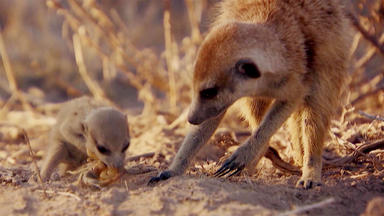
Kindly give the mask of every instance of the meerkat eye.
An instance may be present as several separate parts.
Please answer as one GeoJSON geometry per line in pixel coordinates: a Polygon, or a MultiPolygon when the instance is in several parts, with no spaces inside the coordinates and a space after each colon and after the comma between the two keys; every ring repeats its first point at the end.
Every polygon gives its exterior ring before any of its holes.
{"type": "Polygon", "coordinates": [[[237,62],[235,67],[237,72],[250,78],[258,78],[262,75],[261,74],[258,68],[253,61],[245,59],[242,59],[237,62]]]}
{"type": "Polygon", "coordinates": [[[128,141],[123,148],[122,151],[122,153],[126,151],[130,144],[128,141]]]}
{"type": "Polygon", "coordinates": [[[97,146],[98,151],[102,154],[109,154],[112,152],[110,150],[104,147],[99,145],[100,146],[97,146]]]}
{"type": "Polygon", "coordinates": [[[200,92],[200,97],[203,99],[212,99],[216,97],[218,93],[218,87],[211,87],[213,88],[208,88],[201,91],[200,92]]]}

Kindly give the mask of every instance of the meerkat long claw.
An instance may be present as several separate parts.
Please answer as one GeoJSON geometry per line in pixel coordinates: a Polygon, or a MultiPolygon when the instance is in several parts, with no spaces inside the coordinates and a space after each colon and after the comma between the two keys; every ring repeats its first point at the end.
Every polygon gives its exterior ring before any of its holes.
{"type": "Polygon", "coordinates": [[[217,177],[222,177],[228,174],[228,173],[232,172],[232,169],[228,168],[227,167],[224,171],[217,175],[217,177]]]}
{"type": "Polygon", "coordinates": [[[220,177],[224,175],[228,173],[228,172],[225,171],[229,170],[230,172],[230,168],[227,166],[234,160],[228,160],[224,162],[224,163],[214,174],[215,177],[220,177]],[[223,174],[224,172],[225,174],[223,174]]]}
{"type": "Polygon", "coordinates": [[[239,173],[243,170],[245,166],[243,165],[239,165],[239,164],[234,162],[235,158],[234,158],[225,162],[220,169],[215,172],[214,176],[217,177],[221,177],[226,175],[229,174],[227,177],[230,177],[239,173]]]}
{"type": "Polygon", "coordinates": [[[163,181],[168,179],[172,177],[173,176],[171,172],[169,171],[164,171],[162,172],[157,176],[151,178],[147,184],[148,185],[152,185],[158,183],[159,181],[163,181]]]}
{"type": "Polygon", "coordinates": [[[214,177],[220,177],[221,174],[227,170],[227,167],[225,165],[225,164],[219,168],[214,174],[214,177]]]}
{"type": "Polygon", "coordinates": [[[240,168],[239,168],[234,172],[228,176],[228,178],[236,175],[240,173],[243,169],[241,166],[240,168]]]}

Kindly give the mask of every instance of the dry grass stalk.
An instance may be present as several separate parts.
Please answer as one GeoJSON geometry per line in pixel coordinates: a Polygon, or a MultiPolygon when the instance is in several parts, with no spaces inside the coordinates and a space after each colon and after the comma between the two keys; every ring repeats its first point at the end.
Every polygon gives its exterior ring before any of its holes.
{"type": "MultiPolygon", "coordinates": [[[[202,39],[202,38],[199,27],[199,21],[201,18],[201,12],[200,10],[200,15],[197,15],[196,0],[185,0],[187,7],[187,9],[191,26],[192,36],[192,41],[195,43],[200,43],[202,39]]],[[[201,5],[201,2],[200,3],[201,5]]]]}
{"type": "Polygon", "coordinates": [[[176,97],[176,89],[175,76],[175,72],[174,63],[173,65],[174,58],[172,38],[171,25],[170,21],[171,17],[170,10],[170,0],[164,0],[165,9],[164,11],[163,24],[164,28],[165,48],[165,52],[168,71],[169,85],[169,101],[171,109],[174,110],[176,107],[177,98],[176,97]]]}
{"type": "Polygon", "coordinates": [[[103,91],[98,84],[94,81],[92,79],[89,75],[86,68],[86,63],[85,65],[84,59],[81,42],[79,37],[76,33],[73,36],[73,44],[76,62],[78,66],[80,75],[91,92],[95,98],[103,100],[107,100],[105,95],[103,91]]]}
{"type": "MultiPolygon", "coordinates": [[[[24,109],[28,110],[32,110],[32,108],[18,88],[14,73],[5,45],[3,35],[1,29],[0,30],[0,52],[7,79],[9,84],[10,91],[12,95],[10,99],[7,103],[7,104],[11,104],[13,103],[13,99],[19,100],[22,104],[24,109]]],[[[4,113],[8,111],[8,106],[4,106],[2,110],[1,111],[0,116],[2,115],[1,113],[4,113]]]]}
{"type": "Polygon", "coordinates": [[[352,14],[348,14],[349,17],[352,22],[352,23],[357,30],[361,33],[364,38],[368,41],[383,55],[384,55],[384,46],[377,40],[375,36],[371,35],[360,23],[358,19],[352,14]]]}
{"type": "Polygon", "coordinates": [[[78,201],[79,201],[83,200],[78,196],[72,193],[67,192],[63,192],[59,191],[58,192],[50,190],[43,191],[41,190],[37,190],[37,192],[42,192],[48,194],[61,195],[74,198],[75,199],[78,201]]]}
{"type": "MultiPolygon", "coordinates": [[[[360,68],[365,66],[372,58],[376,53],[377,52],[377,48],[375,47],[371,47],[365,54],[365,55],[358,60],[355,64],[357,68],[360,68]]],[[[384,43],[384,34],[382,34],[379,39],[378,41],[381,45],[382,44],[384,43]]],[[[360,33],[359,35],[361,35],[360,33]]]]}
{"type": "Polygon", "coordinates": [[[43,190],[44,194],[45,197],[47,198],[46,188],[45,187],[42,179],[40,174],[40,170],[38,166],[37,165],[35,154],[33,150],[32,149],[29,138],[26,131],[23,129],[22,128],[22,133],[25,141],[29,149],[29,152],[32,159],[32,161],[34,165],[35,171],[37,175],[39,182],[43,190]]]}
{"type": "Polygon", "coordinates": [[[7,53],[3,37],[1,30],[0,31],[0,51],[7,79],[8,79],[8,81],[11,93],[12,92],[17,92],[19,91],[18,88],[12,67],[7,53]]]}
{"type": "Polygon", "coordinates": [[[384,121],[384,117],[372,115],[364,112],[362,111],[358,111],[359,114],[369,119],[374,120],[384,121]]]}
{"type": "Polygon", "coordinates": [[[286,212],[277,215],[279,216],[283,216],[298,215],[303,213],[314,209],[323,207],[332,203],[336,201],[335,200],[332,196],[332,198],[329,198],[318,203],[308,205],[300,207],[294,210],[286,212]]]}

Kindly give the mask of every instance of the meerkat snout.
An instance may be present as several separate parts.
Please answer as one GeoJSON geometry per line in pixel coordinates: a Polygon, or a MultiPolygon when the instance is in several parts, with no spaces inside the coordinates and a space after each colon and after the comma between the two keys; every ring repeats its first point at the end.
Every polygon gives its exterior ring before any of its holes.
{"type": "Polygon", "coordinates": [[[93,153],[99,159],[108,166],[121,169],[124,165],[125,153],[130,144],[129,132],[126,115],[111,107],[104,107],[92,111],[87,117],[82,124],[83,131],[86,137],[86,147],[88,151],[93,153]]]}
{"type": "MultiPolygon", "coordinates": [[[[221,79],[217,79],[217,83],[210,84],[203,83],[198,92],[198,95],[193,98],[193,101],[189,111],[188,120],[189,124],[198,125],[206,120],[219,115],[225,111],[239,96],[244,96],[242,92],[236,89],[241,89],[241,84],[247,82],[247,80],[255,80],[260,78],[261,74],[256,64],[249,58],[239,58],[233,66],[228,68],[226,73],[222,75],[221,79]]],[[[207,82],[211,83],[211,81],[207,82]]]]}

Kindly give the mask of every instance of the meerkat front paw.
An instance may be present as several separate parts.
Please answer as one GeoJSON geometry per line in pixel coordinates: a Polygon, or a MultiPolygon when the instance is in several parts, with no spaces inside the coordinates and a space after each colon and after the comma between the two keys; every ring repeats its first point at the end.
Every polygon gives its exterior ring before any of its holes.
{"type": "Polygon", "coordinates": [[[313,187],[321,186],[322,184],[320,179],[316,179],[308,177],[306,177],[302,176],[299,180],[296,185],[297,188],[308,189],[315,188],[313,187]]]}
{"type": "Polygon", "coordinates": [[[219,170],[217,170],[214,174],[215,177],[221,177],[227,175],[229,175],[226,177],[230,177],[238,174],[253,160],[252,153],[251,149],[246,145],[244,145],[239,147],[236,151],[230,158],[226,160],[219,170]]]}
{"type": "Polygon", "coordinates": [[[166,171],[162,171],[158,176],[152,177],[149,181],[147,185],[153,185],[161,181],[167,180],[168,179],[176,175],[175,174],[173,171],[169,170],[164,170],[166,171]]]}

